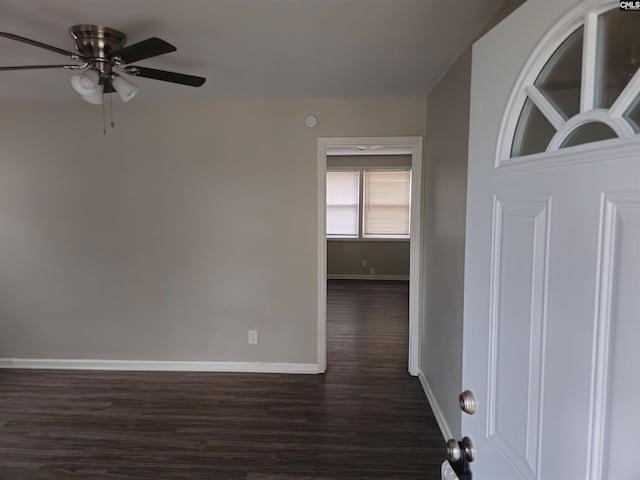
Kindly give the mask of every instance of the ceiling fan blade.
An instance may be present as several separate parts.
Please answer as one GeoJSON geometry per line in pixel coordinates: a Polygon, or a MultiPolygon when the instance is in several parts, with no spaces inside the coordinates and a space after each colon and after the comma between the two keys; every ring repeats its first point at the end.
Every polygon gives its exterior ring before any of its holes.
{"type": "Polygon", "coordinates": [[[76,53],[75,53],[31,39],[13,34],[5,32],[0,32],[0,37],[2,37],[44,49],[66,56],[73,59],[83,59],[83,57],[76,53]]]}
{"type": "Polygon", "coordinates": [[[127,46],[120,50],[115,52],[110,56],[113,58],[119,58],[122,64],[127,64],[176,51],[178,49],[167,42],[156,37],[152,37],[143,41],[127,46]]]}
{"type": "Polygon", "coordinates": [[[175,83],[185,85],[196,87],[200,87],[206,82],[206,78],[172,72],[137,66],[129,66],[124,69],[124,72],[131,75],[137,76],[175,83]]]}
{"type": "Polygon", "coordinates": [[[0,66],[0,71],[6,71],[27,70],[50,69],[79,69],[80,65],[27,65],[23,66],[0,66]]]}

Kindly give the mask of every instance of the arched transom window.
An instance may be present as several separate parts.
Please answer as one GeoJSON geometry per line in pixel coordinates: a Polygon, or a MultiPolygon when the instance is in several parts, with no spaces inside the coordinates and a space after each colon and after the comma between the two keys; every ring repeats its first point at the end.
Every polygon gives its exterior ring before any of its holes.
{"type": "Polygon", "coordinates": [[[513,158],[558,151],[580,145],[607,140],[634,137],[640,130],[640,12],[621,11],[616,4],[609,2],[599,10],[587,12],[558,28],[564,30],[551,35],[545,45],[541,45],[518,82],[505,119],[499,161],[513,158]]]}

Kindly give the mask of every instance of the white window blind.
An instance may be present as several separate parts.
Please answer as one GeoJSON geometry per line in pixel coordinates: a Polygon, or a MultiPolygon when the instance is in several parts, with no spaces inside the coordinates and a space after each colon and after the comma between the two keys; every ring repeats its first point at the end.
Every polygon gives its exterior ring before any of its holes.
{"type": "Polygon", "coordinates": [[[364,236],[408,236],[410,232],[410,193],[411,171],[381,171],[369,170],[364,172],[364,236]]]}
{"type": "Polygon", "coordinates": [[[326,180],[326,231],[328,235],[345,236],[358,236],[359,232],[358,226],[359,222],[359,172],[355,171],[332,171],[327,173],[326,180]]]}

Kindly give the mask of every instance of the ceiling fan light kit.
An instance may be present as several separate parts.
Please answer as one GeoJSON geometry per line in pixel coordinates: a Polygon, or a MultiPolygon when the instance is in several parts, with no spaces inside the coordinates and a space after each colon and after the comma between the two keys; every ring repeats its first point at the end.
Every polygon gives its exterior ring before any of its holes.
{"type": "Polygon", "coordinates": [[[98,105],[103,104],[103,95],[117,92],[123,102],[128,102],[138,93],[139,87],[130,82],[122,76],[122,74],[142,77],[200,88],[205,82],[206,78],[133,65],[131,63],[176,51],[176,47],[161,39],[154,37],[126,46],[126,35],[114,29],[100,25],[82,24],[70,27],[69,31],[74,41],[75,52],[69,51],[8,32],[0,32],[0,38],[5,38],[57,53],[78,63],[73,64],[57,65],[40,65],[0,66],[0,71],[48,69],[64,69],[75,70],[79,72],[71,77],[71,84],[74,89],[87,102],[98,105]]]}

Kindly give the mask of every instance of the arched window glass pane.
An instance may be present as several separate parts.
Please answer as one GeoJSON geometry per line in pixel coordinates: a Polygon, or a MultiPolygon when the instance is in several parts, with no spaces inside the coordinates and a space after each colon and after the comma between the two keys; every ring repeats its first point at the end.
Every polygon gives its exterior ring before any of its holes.
{"type": "Polygon", "coordinates": [[[636,12],[627,12],[616,9],[602,14],[598,21],[598,47],[597,52],[595,106],[599,108],[610,108],[636,71],[640,65],[640,15],[636,12]]]}
{"type": "Polygon", "coordinates": [[[632,124],[636,132],[640,132],[640,98],[638,98],[633,106],[629,110],[626,115],[626,117],[632,124]]]}
{"type": "Polygon", "coordinates": [[[516,132],[512,146],[511,156],[514,157],[544,152],[556,131],[553,126],[540,111],[530,99],[527,99],[520,115],[516,129],[516,132]]]}
{"type": "Polygon", "coordinates": [[[603,123],[599,122],[590,122],[592,123],[585,124],[577,128],[573,132],[565,141],[562,146],[562,148],[584,144],[607,139],[617,138],[616,134],[610,127],[603,123]]]}
{"type": "Polygon", "coordinates": [[[583,26],[576,31],[556,50],[543,69],[534,84],[563,115],[566,120],[580,112],[580,98],[582,74],[583,26]]]}

